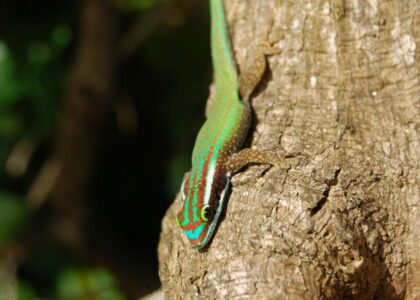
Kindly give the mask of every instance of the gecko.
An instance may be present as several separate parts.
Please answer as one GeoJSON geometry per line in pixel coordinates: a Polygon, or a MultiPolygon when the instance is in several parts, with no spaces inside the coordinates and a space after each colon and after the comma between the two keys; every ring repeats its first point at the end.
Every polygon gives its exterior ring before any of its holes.
{"type": "Polygon", "coordinates": [[[251,163],[275,164],[280,155],[269,152],[260,152],[249,148],[240,150],[250,129],[251,118],[250,96],[260,81],[266,68],[266,55],[272,55],[279,52],[278,48],[271,47],[271,43],[265,40],[253,49],[253,60],[251,65],[238,75],[231,45],[229,33],[222,0],[210,0],[211,32],[211,52],[214,76],[214,95],[213,102],[208,111],[206,120],[199,132],[193,149],[191,170],[185,174],[180,189],[182,201],[182,208],[176,218],[176,222],[185,234],[193,248],[202,251],[206,249],[214,234],[224,207],[230,185],[230,178],[242,168],[251,163]]]}

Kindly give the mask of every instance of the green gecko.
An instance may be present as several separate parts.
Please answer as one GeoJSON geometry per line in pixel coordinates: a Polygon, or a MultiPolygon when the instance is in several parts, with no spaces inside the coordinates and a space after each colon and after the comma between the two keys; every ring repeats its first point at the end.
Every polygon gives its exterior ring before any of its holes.
{"type": "Polygon", "coordinates": [[[211,51],[214,70],[215,89],[213,102],[208,112],[207,119],[198,134],[192,154],[192,170],[185,174],[181,187],[183,206],[177,217],[177,223],[183,230],[194,249],[201,250],[205,249],[214,234],[226,200],[231,176],[250,163],[267,163],[272,164],[279,159],[279,155],[247,149],[240,150],[249,130],[251,121],[251,112],[249,100],[251,94],[260,81],[266,67],[266,55],[271,55],[279,52],[279,49],[271,47],[268,42],[263,43],[254,49],[252,67],[248,68],[238,76],[231,46],[222,0],[210,0],[211,20],[211,51]]]}

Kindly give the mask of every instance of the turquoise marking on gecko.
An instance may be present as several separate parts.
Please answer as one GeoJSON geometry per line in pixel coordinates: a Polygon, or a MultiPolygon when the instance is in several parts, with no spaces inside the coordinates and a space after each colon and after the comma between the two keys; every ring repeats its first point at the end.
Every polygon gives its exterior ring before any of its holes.
{"type": "Polygon", "coordinates": [[[200,235],[205,225],[204,223],[194,229],[190,230],[186,230],[185,233],[189,239],[195,239],[199,238],[200,235]]]}
{"type": "Polygon", "coordinates": [[[215,87],[214,99],[206,120],[197,137],[192,156],[192,170],[185,174],[181,188],[183,206],[177,217],[177,223],[183,230],[191,244],[196,249],[201,250],[205,248],[213,236],[222,212],[229,187],[230,177],[243,166],[251,162],[262,163],[272,163],[273,155],[262,153],[249,149],[245,149],[238,153],[247,135],[251,121],[251,114],[249,102],[249,96],[259,82],[265,69],[265,55],[277,53],[273,51],[269,53],[263,50],[271,49],[265,45],[255,50],[254,64],[252,70],[246,70],[238,80],[237,72],[230,41],[222,0],[210,0],[211,18],[211,42],[215,87]],[[244,101],[239,97],[240,93],[244,101]]]}

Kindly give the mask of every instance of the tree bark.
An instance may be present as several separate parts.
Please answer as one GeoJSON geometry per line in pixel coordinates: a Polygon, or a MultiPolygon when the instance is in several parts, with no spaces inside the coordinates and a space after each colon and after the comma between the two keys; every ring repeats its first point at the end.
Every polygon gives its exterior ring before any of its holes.
{"type": "Polygon", "coordinates": [[[255,40],[263,37],[269,17],[274,21],[270,33],[285,32],[285,39],[279,43],[282,53],[269,58],[269,70],[252,98],[254,119],[248,143],[252,148],[263,150],[283,149],[289,152],[299,151],[309,157],[292,168],[253,166],[233,177],[233,185],[225,215],[207,252],[201,253],[191,248],[175,221],[175,216],[182,206],[179,195],[163,219],[159,249],[160,276],[167,299],[195,298],[326,299],[352,298],[357,299],[419,299],[420,283],[419,132],[419,69],[420,3],[415,0],[364,1],[316,0],[309,1],[225,0],[225,8],[228,16],[236,58],[240,67],[255,40]]]}

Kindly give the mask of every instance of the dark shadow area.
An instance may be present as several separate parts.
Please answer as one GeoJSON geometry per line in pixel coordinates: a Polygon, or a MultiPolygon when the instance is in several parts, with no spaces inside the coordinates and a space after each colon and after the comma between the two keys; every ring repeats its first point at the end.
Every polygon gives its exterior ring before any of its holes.
{"type": "Polygon", "coordinates": [[[162,217],[178,191],[184,172],[190,168],[190,156],[195,136],[204,119],[204,109],[211,77],[208,13],[207,5],[186,0],[172,1],[123,1],[99,0],[77,1],[41,1],[36,2],[18,1],[3,1],[0,5],[0,272],[8,270],[5,284],[25,299],[39,298],[62,299],[137,299],[159,287],[157,251],[162,217]],[[106,41],[110,30],[116,40],[114,61],[107,67],[109,61],[100,50],[96,52],[99,64],[83,64],[84,46],[106,41]],[[70,145],[78,151],[63,151],[62,145],[70,145]],[[97,30],[90,41],[84,40],[91,30],[97,30]],[[62,202],[62,192],[68,190],[66,202],[62,202]],[[104,82],[110,82],[112,86],[100,86],[104,82]],[[78,183],[75,174],[83,174],[78,183]],[[115,19],[107,21],[107,13],[115,19]]]}

